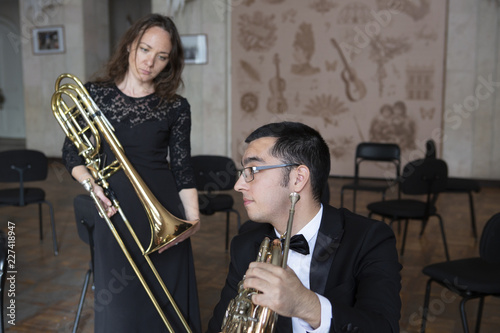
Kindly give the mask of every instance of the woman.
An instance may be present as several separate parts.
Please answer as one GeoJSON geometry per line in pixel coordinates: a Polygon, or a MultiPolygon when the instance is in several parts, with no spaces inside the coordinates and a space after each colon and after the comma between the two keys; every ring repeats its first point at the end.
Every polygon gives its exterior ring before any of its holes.
{"type": "MultiPolygon", "coordinates": [[[[85,84],[88,92],[112,125],[128,159],[152,192],[165,208],[175,216],[192,221],[199,220],[198,200],[190,158],[190,107],[186,99],[175,93],[182,84],[181,74],[184,63],[184,57],[179,35],[174,24],[169,18],[156,14],[151,14],[133,24],[125,34],[107,65],[104,75],[95,81],[85,84]]],[[[95,332],[161,332],[166,330],[164,324],[126,258],[105,223],[96,223],[94,232],[95,256],[95,332]]],[[[191,244],[188,237],[199,229],[199,222],[167,248],[154,253],[150,257],[193,332],[201,332],[201,327],[191,244]]],[[[185,332],[165,295],[156,282],[129,232],[125,230],[121,218],[104,194],[102,188],[95,183],[73,144],[66,138],[63,149],[63,158],[73,177],[80,182],[90,178],[95,192],[106,207],[125,243],[156,296],[175,332],[185,332]]],[[[150,237],[150,226],[145,212],[131,184],[122,170],[107,179],[122,208],[144,248],[148,248],[150,237]]],[[[105,142],[102,148],[102,156],[108,164],[116,159],[105,142]]]]}

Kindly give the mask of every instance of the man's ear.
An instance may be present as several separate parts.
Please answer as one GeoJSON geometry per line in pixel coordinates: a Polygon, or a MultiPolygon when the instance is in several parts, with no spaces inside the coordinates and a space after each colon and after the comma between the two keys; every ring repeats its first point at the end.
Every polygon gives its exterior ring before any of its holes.
{"type": "Polygon", "coordinates": [[[293,182],[293,190],[298,193],[300,193],[310,181],[310,171],[308,167],[304,165],[299,165],[295,170],[293,174],[293,179],[292,177],[291,182],[293,182]]]}

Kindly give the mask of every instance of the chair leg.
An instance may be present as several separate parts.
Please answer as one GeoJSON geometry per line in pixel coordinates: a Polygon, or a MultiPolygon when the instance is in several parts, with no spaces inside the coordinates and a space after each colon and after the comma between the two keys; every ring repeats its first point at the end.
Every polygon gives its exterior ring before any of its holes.
{"type": "Polygon", "coordinates": [[[430,295],[432,279],[429,279],[427,282],[426,286],[426,290],[422,315],[422,319],[420,333],[425,333],[426,322],[427,318],[428,310],[430,295]]]}
{"type": "Polygon", "coordinates": [[[445,252],[446,260],[449,261],[450,259],[447,245],[445,233],[443,222],[443,221],[440,215],[436,215],[438,218],[441,230],[442,238],[445,252]]]}
{"type": "Polygon", "coordinates": [[[233,210],[237,216],[237,226],[238,230],[240,229],[241,225],[241,218],[239,212],[237,210],[233,210]]]}
{"type": "MultiPolygon", "coordinates": [[[[385,201],[385,191],[382,191],[382,201],[385,201]]],[[[385,222],[385,217],[382,217],[382,222],[386,223],[385,222]]]]}
{"type": "Polygon", "coordinates": [[[345,189],[341,188],[340,197],[340,208],[343,208],[343,203],[344,199],[343,201],[344,195],[344,190],[345,189]]]}
{"type": "Polygon", "coordinates": [[[478,311],[476,321],[476,325],[475,332],[478,333],[479,333],[481,320],[483,307],[484,305],[484,297],[480,297],[479,302],[478,311]]]}
{"type": "Polygon", "coordinates": [[[407,218],[405,221],[404,231],[403,234],[402,247],[401,245],[400,255],[403,256],[404,254],[406,240],[407,234],[408,225],[409,221],[407,218]]]}
{"type": "Polygon", "coordinates": [[[226,226],[226,234],[225,243],[225,247],[226,253],[228,249],[229,237],[229,229],[230,215],[230,211],[227,211],[226,226]]]}
{"type": "Polygon", "coordinates": [[[460,310],[462,322],[464,333],[469,333],[469,329],[468,326],[466,313],[465,309],[465,305],[468,300],[469,299],[465,297],[461,300],[460,305],[460,310]]]}
{"type": "Polygon", "coordinates": [[[471,192],[468,192],[470,209],[471,219],[471,225],[474,238],[477,239],[477,233],[475,217],[475,213],[474,206],[473,197],[471,192]]]}
{"type": "Polygon", "coordinates": [[[58,255],[58,246],[57,242],[56,229],[54,216],[54,212],[53,207],[51,203],[47,201],[43,201],[48,205],[49,208],[51,221],[51,225],[53,242],[54,255],[58,255]]]}
{"type": "Polygon", "coordinates": [[[421,230],[419,236],[421,237],[423,234],[425,230],[428,220],[422,220],[421,230]]]}
{"type": "Polygon", "coordinates": [[[90,276],[93,270],[89,269],[88,269],[86,274],[85,277],[81,295],[78,307],[77,313],[75,319],[73,328],[72,333],[76,333],[84,303],[88,287],[90,280],[90,276]]]}
{"type": "Polygon", "coordinates": [[[353,211],[351,212],[355,213],[356,209],[356,198],[357,192],[355,188],[353,191],[353,211]]]}
{"type": "Polygon", "coordinates": [[[39,208],[39,230],[40,236],[39,234],[40,240],[43,240],[43,224],[42,207],[42,203],[40,203],[38,204],[39,208]]]}

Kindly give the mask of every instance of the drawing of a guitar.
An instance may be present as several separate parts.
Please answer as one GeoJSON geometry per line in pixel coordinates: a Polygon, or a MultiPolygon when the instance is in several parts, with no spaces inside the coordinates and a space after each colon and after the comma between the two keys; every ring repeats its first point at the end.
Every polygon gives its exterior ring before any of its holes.
{"type": "Polygon", "coordinates": [[[269,81],[269,87],[271,91],[271,96],[268,100],[267,107],[268,111],[275,113],[283,113],[287,111],[287,102],[283,96],[283,92],[286,86],[286,82],[280,77],[279,64],[279,57],[277,53],[275,53],[273,61],[276,68],[276,76],[269,81]]]}
{"type": "Polygon", "coordinates": [[[348,99],[354,102],[360,100],[365,97],[367,91],[365,86],[363,82],[358,78],[354,69],[350,67],[346,58],[336,40],[333,38],[330,40],[339,53],[344,66],[344,68],[341,73],[341,77],[345,84],[346,88],[346,95],[348,99]]]}

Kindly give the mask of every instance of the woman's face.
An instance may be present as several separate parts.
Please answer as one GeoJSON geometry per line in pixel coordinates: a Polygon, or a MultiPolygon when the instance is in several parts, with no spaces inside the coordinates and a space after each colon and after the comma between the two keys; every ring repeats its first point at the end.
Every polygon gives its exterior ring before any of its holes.
{"type": "Polygon", "coordinates": [[[129,65],[128,74],[131,75],[141,82],[146,83],[152,83],[153,79],[166,67],[169,61],[169,56],[172,49],[172,45],[170,35],[168,32],[159,27],[152,27],[146,30],[141,40],[135,40],[132,44],[129,51],[129,65]]]}

